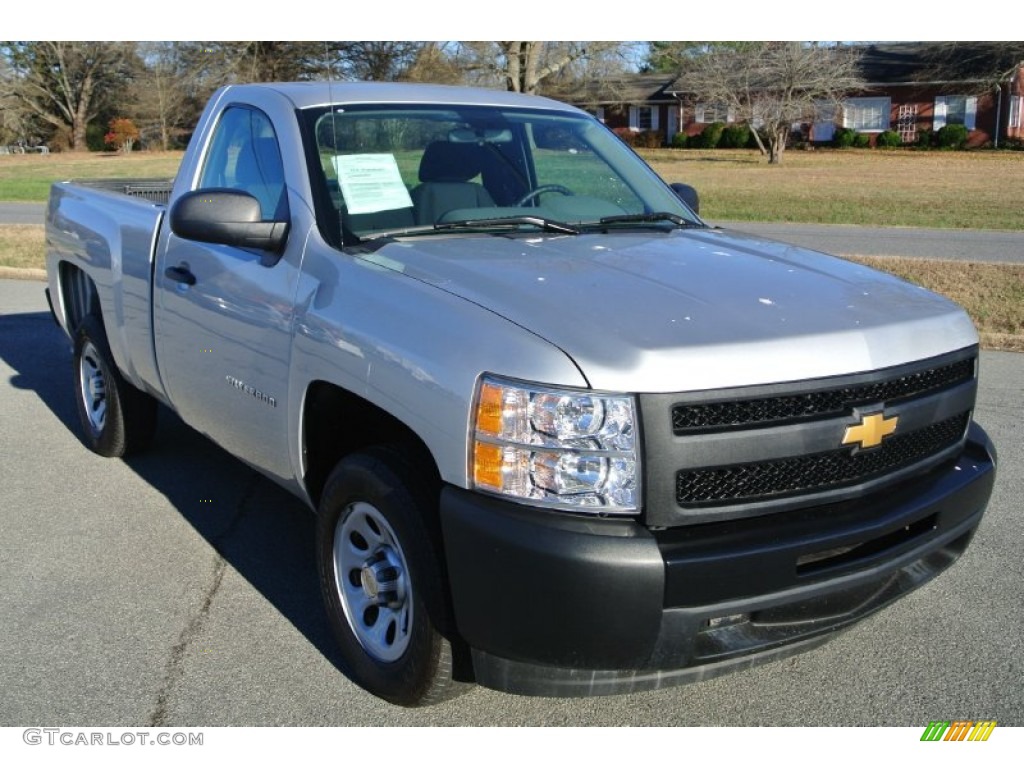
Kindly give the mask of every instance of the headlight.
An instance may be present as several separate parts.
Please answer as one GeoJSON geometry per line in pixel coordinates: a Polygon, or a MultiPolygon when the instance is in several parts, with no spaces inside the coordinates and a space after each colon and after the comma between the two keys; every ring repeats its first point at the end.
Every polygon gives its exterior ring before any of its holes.
{"type": "Polygon", "coordinates": [[[485,375],[478,385],[473,427],[472,477],[475,488],[535,504],[601,514],[637,514],[640,502],[640,464],[637,451],[637,421],[634,400],[631,396],[602,394],[577,390],[563,390],[508,381],[485,375]]]}

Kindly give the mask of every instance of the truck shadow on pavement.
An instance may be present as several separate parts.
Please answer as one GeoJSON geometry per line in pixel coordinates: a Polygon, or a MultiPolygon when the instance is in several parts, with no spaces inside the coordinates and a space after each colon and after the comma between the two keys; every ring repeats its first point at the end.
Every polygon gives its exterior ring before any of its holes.
{"type": "MultiPolygon", "coordinates": [[[[328,661],[345,673],[322,606],[315,562],[315,517],[303,503],[184,424],[176,415],[161,406],[155,443],[148,451],[123,461],[144,481],[158,491],[234,570],[258,590],[328,661]]],[[[0,358],[15,371],[9,383],[17,389],[32,391],[67,428],[69,437],[84,451],[73,392],[72,366],[69,343],[46,312],[0,315],[0,358]]]]}

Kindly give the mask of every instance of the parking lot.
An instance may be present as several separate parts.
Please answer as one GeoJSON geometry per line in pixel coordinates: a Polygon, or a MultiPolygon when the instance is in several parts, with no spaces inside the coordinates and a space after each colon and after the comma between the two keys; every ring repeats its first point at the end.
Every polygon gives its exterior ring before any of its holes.
{"type": "Polygon", "coordinates": [[[477,688],[446,704],[419,710],[396,709],[357,689],[340,671],[320,602],[314,569],[312,516],[304,506],[164,411],[155,449],[127,462],[99,458],[86,450],[78,437],[68,344],[48,315],[40,282],[0,281],[0,438],[3,460],[0,523],[5,545],[0,550],[0,684],[0,725],[135,725],[183,727],[207,725],[870,725],[923,727],[935,719],[995,719],[1001,725],[1024,725],[1024,631],[1021,497],[1024,493],[1024,354],[983,353],[979,419],[999,448],[1000,474],[989,511],[971,547],[959,563],[936,581],[811,653],[715,680],[648,693],[578,700],[523,698],[477,688]]]}

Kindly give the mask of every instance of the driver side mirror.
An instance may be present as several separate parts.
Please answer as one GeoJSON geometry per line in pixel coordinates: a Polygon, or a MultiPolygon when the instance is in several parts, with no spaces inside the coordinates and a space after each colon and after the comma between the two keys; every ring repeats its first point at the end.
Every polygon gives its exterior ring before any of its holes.
{"type": "Polygon", "coordinates": [[[699,214],[699,196],[697,190],[691,185],[680,183],[674,183],[669,186],[676,194],[694,213],[699,214]]]}
{"type": "Polygon", "coordinates": [[[253,195],[234,189],[206,189],[194,191],[181,195],[171,208],[169,221],[172,233],[185,239],[236,246],[242,248],[252,248],[278,253],[282,251],[287,238],[289,221],[263,221],[260,203],[253,195]]]}

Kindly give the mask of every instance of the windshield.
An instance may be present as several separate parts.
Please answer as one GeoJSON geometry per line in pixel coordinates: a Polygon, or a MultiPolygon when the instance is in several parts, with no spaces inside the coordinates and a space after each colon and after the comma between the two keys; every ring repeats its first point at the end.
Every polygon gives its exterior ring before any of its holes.
{"type": "Polygon", "coordinates": [[[696,225],[700,221],[636,155],[598,121],[580,113],[473,106],[436,106],[366,105],[307,110],[307,136],[315,146],[311,153],[320,229],[331,243],[349,245],[388,236],[433,235],[458,229],[546,231],[567,234],[592,226],[629,221],[635,226],[696,225]]]}

